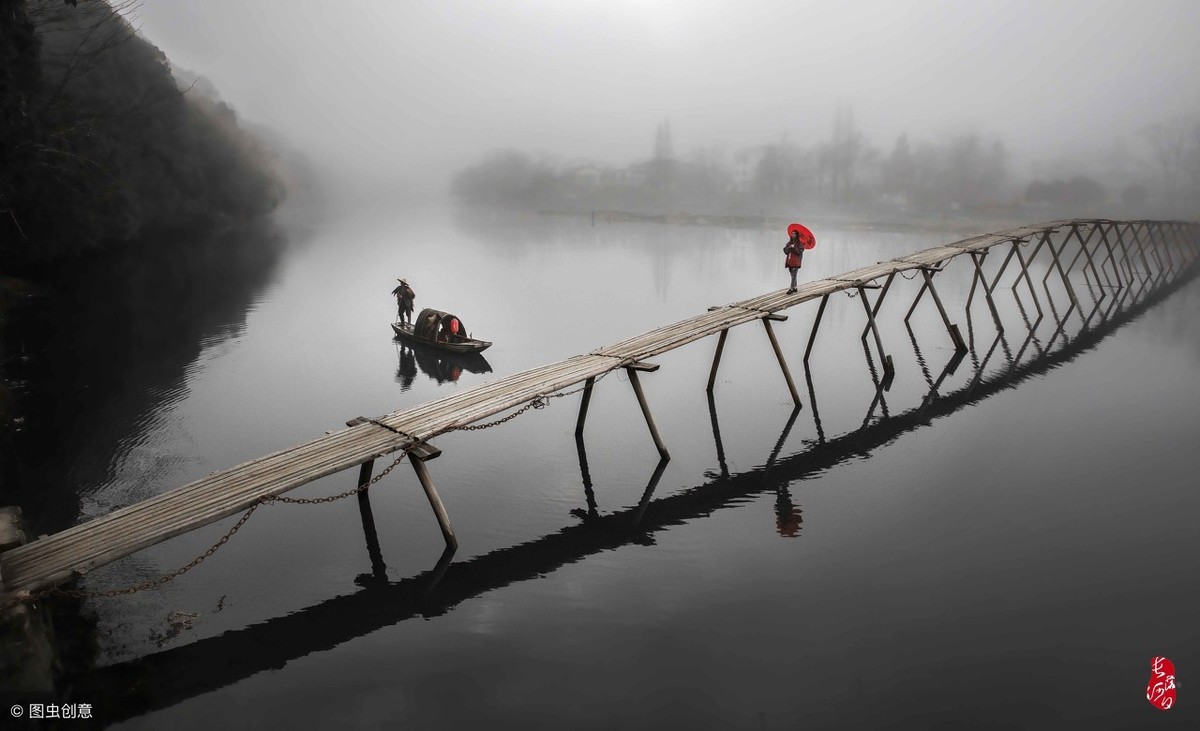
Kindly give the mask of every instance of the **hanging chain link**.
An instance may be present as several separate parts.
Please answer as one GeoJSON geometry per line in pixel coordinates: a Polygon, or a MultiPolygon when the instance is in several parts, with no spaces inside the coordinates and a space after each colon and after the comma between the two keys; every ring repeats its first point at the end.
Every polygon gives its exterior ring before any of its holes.
{"type": "MultiPolygon", "coordinates": [[[[20,592],[1,608],[7,609],[26,602],[34,602],[50,596],[58,596],[81,599],[108,598],[136,593],[163,585],[187,573],[218,551],[240,530],[259,507],[266,504],[279,503],[310,505],[332,503],[364,492],[386,476],[420,445],[437,436],[453,431],[473,431],[486,429],[506,423],[531,410],[544,409],[552,398],[561,398],[585,390],[587,385],[570,391],[537,395],[523,407],[505,417],[484,424],[451,426],[421,439],[372,418],[368,422],[389,430],[412,441],[395,460],[370,480],[342,493],[316,498],[297,498],[278,495],[267,495],[259,497],[230,529],[206,551],[187,564],[172,572],[131,586],[105,590],[64,589],[53,587],[36,592],[20,592]]],[[[595,378],[593,384],[602,379],[610,372],[606,372],[595,378]]]]}

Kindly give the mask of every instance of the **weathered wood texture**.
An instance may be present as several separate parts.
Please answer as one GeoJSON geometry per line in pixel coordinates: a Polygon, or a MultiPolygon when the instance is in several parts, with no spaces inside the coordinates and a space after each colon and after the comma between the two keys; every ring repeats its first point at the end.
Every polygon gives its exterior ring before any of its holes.
{"type": "MultiPolygon", "coordinates": [[[[417,444],[452,429],[470,424],[620,368],[643,368],[642,360],[771,314],[842,290],[853,290],[899,272],[940,264],[961,255],[1071,227],[1109,226],[1116,232],[1121,222],[1094,219],[1055,222],[982,235],[801,285],[794,294],[779,290],[723,306],[582,355],[514,374],[407,410],[391,413],[213,474],[157,496],[0,554],[0,574],[6,591],[33,591],[58,583],[149,546],[245,510],[263,498],[281,494],[315,480],[417,444]]],[[[1158,230],[1160,242],[1170,236],[1185,261],[1195,261],[1197,225],[1166,222],[1133,222],[1139,227],[1158,230]]],[[[1154,241],[1144,241],[1143,247],[1155,247],[1154,241]]]]}

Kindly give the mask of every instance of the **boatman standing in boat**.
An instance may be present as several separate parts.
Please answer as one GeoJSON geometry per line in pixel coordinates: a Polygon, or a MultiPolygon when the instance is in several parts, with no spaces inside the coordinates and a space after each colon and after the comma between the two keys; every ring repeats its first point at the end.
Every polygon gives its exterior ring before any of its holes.
{"type": "Polygon", "coordinates": [[[415,292],[409,285],[405,279],[401,278],[397,280],[400,284],[391,293],[397,298],[398,306],[398,320],[402,323],[412,324],[412,315],[415,299],[415,292]]]}

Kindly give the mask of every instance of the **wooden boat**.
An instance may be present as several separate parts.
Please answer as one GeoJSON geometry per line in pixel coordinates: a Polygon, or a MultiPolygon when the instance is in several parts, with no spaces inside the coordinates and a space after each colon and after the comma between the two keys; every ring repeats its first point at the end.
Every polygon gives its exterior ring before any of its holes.
{"type": "Polygon", "coordinates": [[[481,353],[493,344],[488,341],[475,339],[466,335],[466,328],[461,319],[452,314],[430,308],[422,310],[412,323],[392,323],[392,329],[398,339],[431,347],[453,353],[481,353]],[[450,333],[450,323],[452,319],[458,319],[460,332],[456,335],[450,333]]]}

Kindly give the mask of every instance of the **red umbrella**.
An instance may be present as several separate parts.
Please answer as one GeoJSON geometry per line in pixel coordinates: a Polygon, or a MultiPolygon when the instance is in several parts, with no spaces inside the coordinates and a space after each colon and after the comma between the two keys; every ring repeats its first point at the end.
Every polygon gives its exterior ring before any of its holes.
{"type": "Polygon", "coordinates": [[[799,237],[805,249],[808,250],[815,248],[816,244],[815,237],[809,229],[800,223],[793,223],[788,226],[787,231],[790,236],[793,231],[799,232],[799,237]]]}

